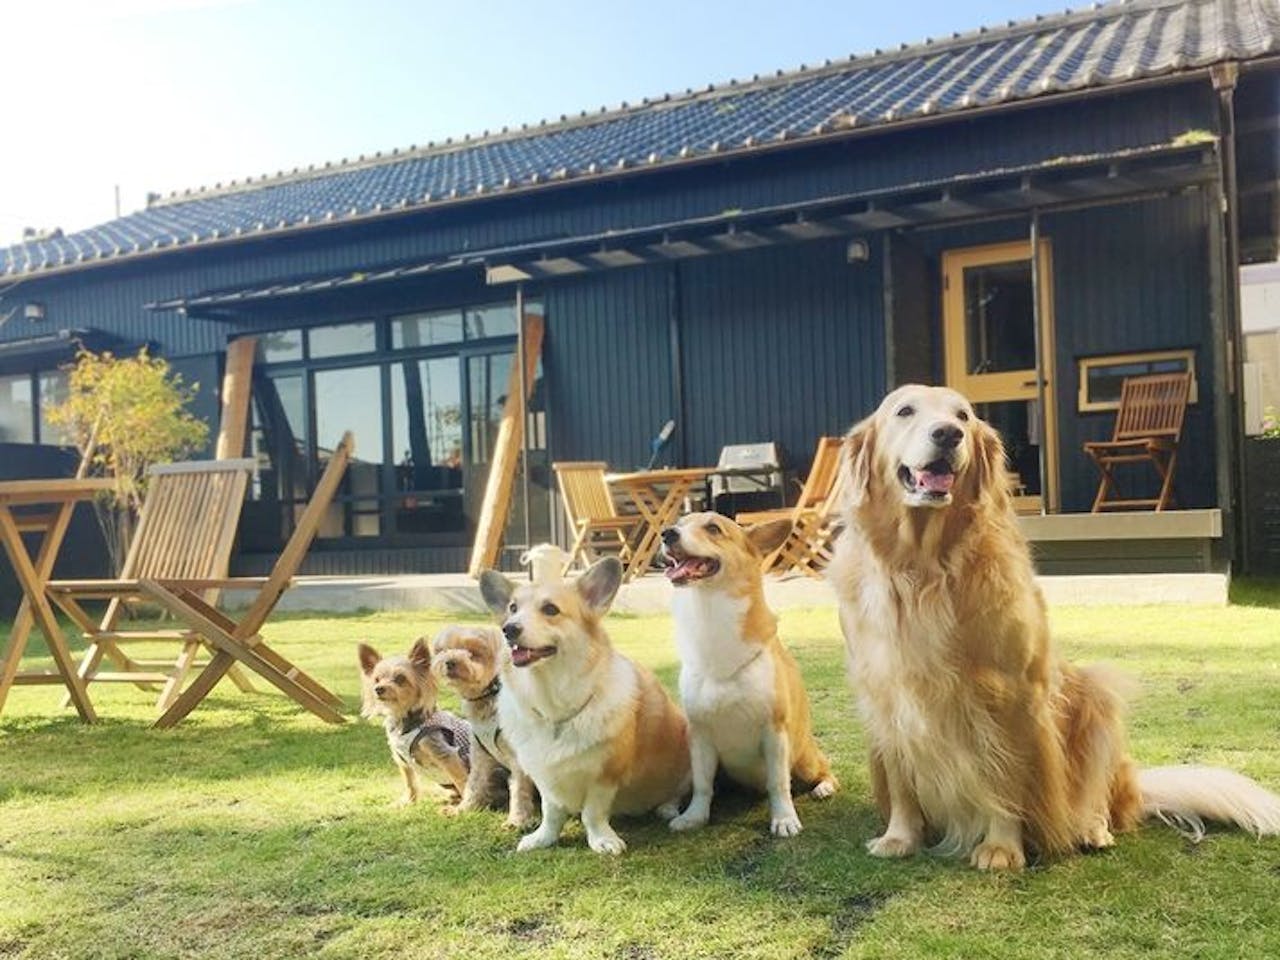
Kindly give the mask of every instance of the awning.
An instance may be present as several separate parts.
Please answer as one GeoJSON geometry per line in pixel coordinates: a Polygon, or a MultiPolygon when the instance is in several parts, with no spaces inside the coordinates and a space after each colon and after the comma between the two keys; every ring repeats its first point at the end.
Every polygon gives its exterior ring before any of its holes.
{"type": "Polygon", "coordinates": [[[63,329],[32,337],[0,343],[0,373],[22,372],[43,368],[53,368],[70,361],[82,347],[97,352],[108,350],[116,352],[135,352],[140,345],[94,328],[63,329]]]}
{"type": "Polygon", "coordinates": [[[995,169],[941,180],[914,183],[883,190],[818,198],[798,203],[743,209],[622,230],[548,239],[534,243],[491,248],[388,268],[288,280],[242,288],[201,292],[145,305],[152,310],[182,310],[192,316],[227,317],[255,304],[388,283],[465,269],[483,269],[489,285],[535,280],[548,281],[592,272],[818,239],[1022,216],[1035,209],[1044,213],[1155,196],[1211,181],[1217,173],[1215,139],[1206,134],[1181,138],[1178,142],[1110,153],[1064,157],[1028,166],[995,169]]]}

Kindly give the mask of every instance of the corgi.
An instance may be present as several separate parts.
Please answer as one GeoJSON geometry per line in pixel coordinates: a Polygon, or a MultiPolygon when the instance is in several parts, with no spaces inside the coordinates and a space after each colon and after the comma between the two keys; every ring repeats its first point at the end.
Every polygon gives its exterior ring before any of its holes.
{"type": "Polygon", "coordinates": [[[689,806],[668,824],[673,831],[694,830],[708,823],[717,766],[737,782],[768,794],[772,835],[789,838],[803,829],[792,798],[792,783],[803,786],[818,800],[832,795],[839,786],[828,761],[811,733],[809,703],[795,659],[777,637],[777,619],[764,600],[761,558],[779,546],[791,532],[791,521],[785,518],[745,530],[729,518],[713,513],[692,513],[661,533],[668,577],[676,588],[672,600],[676,647],[681,661],[679,688],[690,727],[693,791],[689,806]]]}
{"type": "Polygon", "coordinates": [[[601,623],[622,581],[623,567],[614,557],[598,561],[573,582],[555,578],[517,586],[497,571],[485,571],[479,582],[486,605],[502,619],[502,630],[510,651],[498,697],[498,721],[514,747],[518,763],[531,776],[541,795],[542,824],[519,841],[517,850],[526,851],[555,845],[570,814],[580,814],[591,850],[617,856],[627,847],[610,823],[611,816],[655,812],[667,819],[675,815],[690,782],[690,761],[685,717],[651,672],[614,650],[601,623]]]}
{"type": "Polygon", "coordinates": [[[494,786],[506,777],[508,807],[507,827],[523,828],[536,818],[533,782],[519,765],[507,735],[502,731],[497,712],[497,699],[501,686],[500,672],[507,653],[501,632],[493,626],[454,625],[446,627],[436,634],[432,643],[432,669],[438,679],[451,687],[460,697],[463,713],[470,726],[470,770],[457,811],[462,812],[490,807],[494,801],[494,786]]]}
{"type": "Polygon", "coordinates": [[[470,756],[470,727],[465,721],[437,707],[438,686],[431,670],[431,655],[425,638],[418,638],[407,656],[384,657],[368,644],[358,643],[358,658],[362,675],[362,715],[366,717],[382,716],[392,756],[405,781],[405,791],[397,805],[406,806],[417,801],[421,793],[420,774],[425,774],[448,792],[451,800],[456,801],[464,791],[469,774],[470,756]]]}

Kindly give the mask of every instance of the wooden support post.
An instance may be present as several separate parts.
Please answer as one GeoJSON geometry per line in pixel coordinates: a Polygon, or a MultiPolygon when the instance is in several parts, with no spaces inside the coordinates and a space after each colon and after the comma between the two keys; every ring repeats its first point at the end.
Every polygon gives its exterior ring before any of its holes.
{"type": "Polygon", "coordinates": [[[248,423],[252,380],[252,371],[256,346],[256,337],[242,337],[228,344],[226,366],[223,382],[220,426],[215,455],[218,460],[243,457],[248,423]]]}
{"type": "Polygon", "coordinates": [[[516,474],[523,442],[528,397],[521,393],[522,380],[530,394],[533,388],[544,332],[543,317],[531,313],[523,317],[524,358],[525,362],[523,372],[518,362],[513,363],[507,386],[507,397],[496,440],[468,571],[473,578],[497,563],[504,529],[508,518],[516,474]]]}

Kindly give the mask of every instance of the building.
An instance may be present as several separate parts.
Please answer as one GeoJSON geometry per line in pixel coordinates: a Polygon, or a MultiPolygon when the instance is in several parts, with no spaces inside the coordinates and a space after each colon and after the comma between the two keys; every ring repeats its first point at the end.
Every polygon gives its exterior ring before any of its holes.
{"type": "Polygon", "coordinates": [[[35,238],[0,253],[0,362],[0,428],[7,443],[48,442],[42,416],[75,338],[122,347],[148,343],[201,386],[200,412],[213,420],[227,343],[256,335],[253,448],[261,467],[242,531],[238,570],[253,573],[268,564],[327,452],[344,428],[356,431],[359,462],[310,562],[315,573],[463,570],[517,341],[517,311],[546,318],[529,463],[530,523],[536,538],[554,526],[550,461],[589,459],[632,468],[648,460],[650,439],[669,417],[677,423],[669,463],[712,464],[725,443],[776,440],[801,472],[818,436],[842,431],[899,381],[947,382],[972,395],[1005,434],[1030,526],[1044,565],[1058,570],[1197,569],[1221,565],[1242,539],[1239,263],[1275,260],[1280,226],[1280,0],[1128,0],[498,132],[156,197],[144,210],[78,233],[35,238]],[[1181,514],[1094,522],[1087,512],[1098,480],[1080,444],[1109,436],[1119,381],[1128,372],[1188,365],[1196,375],[1176,487],[1181,514]]]}

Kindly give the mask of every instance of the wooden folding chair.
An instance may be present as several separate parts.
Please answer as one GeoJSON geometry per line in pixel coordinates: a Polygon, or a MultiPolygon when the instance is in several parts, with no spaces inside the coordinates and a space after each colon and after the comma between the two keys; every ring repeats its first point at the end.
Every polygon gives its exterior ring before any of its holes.
{"type": "MultiPolygon", "coordinates": [[[[213,651],[212,657],[190,684],[171,701],[154,725],[169,728],[186,716],[237,663],[253,671],[322,719],[336,723],[344,722],[343,701],[263,642],[260,631],[299,568],[338,489],[354,450],[353,436],[348,432],[334,450],[311,498],[268,577],[220,578],[143,577],[127,585],[128,589],[165,609],[213,651]],[[256,592],[248,607],[236,617],[223,612],[204,596],[208,591],[255,588],[256,592]]],[[[51,585],[50,596],[66,610],[63,600],[69,593],[113,599],[126,590],[122,587],[94,592],[99,583],[67,580],[61,588],[51,585]]]]}
{"type": "Polygon", "coordinates": [[[620,516],[605,478],[606,463],[600,462],[559,462],[553,464],[566,513],[575,538],[566,567],[570,568],[581,557],[584,563],[595,560],[601,551],[617,555],[625,567],[632,554],[628,537],[643,520],[638,516],[620,516]]]}
{"type": "MultiPolygon", "coordinates": [[[[85,684],[100,682],[131,682],[146,690],[163,683],[157,707],[162,711],[176,695],[202,646],[199,636],[186,629],[119,630],[119,621],[129,606],[143,600],[137,590],[129,587],[143,577],[226,578],[247,482],[254,465],[250,458],[158,465],[149,469],[148,493],[118,581],[78,581],[94,598],[122,583],[121,591],[111,594],[104,616],[94,620],[78,602],[87,596],[56,580],[47,585],[54,599],[80,628],[89,645],[76,671],[85,684]],[[139,642],[172,641],[182,644],[176,660],[137,660],[125,654],[120,644],[139,642]],[[110,671],[99,669],[104,656],[116,667],[110,671]]],[[[253,689],[239,670],[232,677],[243,690],[253,689]]]]}
{"type": "Polygon", "coordinates": [[[1092,508],[1093,513],[1116,509],[1151,508],[1161,512],[1172,503],[1177,450],[1191,389],[1191,372],[1184,372],[1127,378],[1123,381],[1120,401],[1112,441],[1085,442],[1084,450],[1096,463],[1101,473],[1100,483],[1092,508]],[[1160,480],[1160,489],[1156,498],[1121,498],[1109,496],[1117,486],[1113,470],[1117,464],[1151,462],[1160,480]]]}
{"type": "Polygon", "coordinates": [[[837,437],[821,437],[818,443],[809,473],[794,507],[737,514],[735,520],[746,527],[779,519],[792,519],[792,533],[778,548],[763,559],[762,568],[764,572],[784,573],[794,567],[811,576],[819,576],[820,567],[828,556],[830,543],[834,536],[836,508],[838,504],[838,483],[842,439],[837,437]]]}

